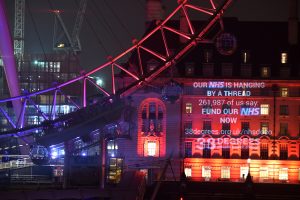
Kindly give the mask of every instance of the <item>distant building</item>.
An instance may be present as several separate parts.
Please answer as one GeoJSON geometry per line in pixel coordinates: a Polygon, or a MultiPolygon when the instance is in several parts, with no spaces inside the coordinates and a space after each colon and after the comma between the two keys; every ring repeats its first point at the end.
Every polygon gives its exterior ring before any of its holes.
{"type": "MultiPolygon", "coordinates": [[[[203,181],[244,181],[249,171],[255,182],[283,182],[296,183],[300,181],[300,77],[299,44],[292,44],[288,42],[288,22],[240,22],[233,18],[224,19],[226,33],[220,34],[215,43],[198,46],[176,65],[171,76],[170,70],[162,74],[148,86],[135,92],[131,97],[136,113],[133,119],[134,124],[131,134],[131,140],[113,140],[107,142],[108,160],[112,159],[114,164],[107,165],[109,174],[116,174],[115,170],[118,162],[127,169],[137,169],[146,172],[149,180],[157,178],[159,171],[158,166],[165,161],[172,152],[173,156],[171,162],[173,171],[177,180],[183,172],[189,179],[203,181]],[[171,79],[181,85],[183,91],[178,100],[173,103],[165,102],[160,89],[173,91],[172,87],[165,87],[171,84],[171,79]]],[[[154,69],[158,64],[150,60],[145,73],[154,69]]],[[[173,179],[173,172],[169,169],[166,174],[167,179],[173,179]]],[[[118,83],[126,85],[126,74],[118,83]]],[[[107,179],[111,181],[118,177],[109,175],[107,179]]]]}
{"type": "MultiPolygon", "coordinates": [[[[55,85],[69,80],[78,76],[80,71],[79,66],[79,60],[78,56],[62,54],[48,54],[44,55],[40,54],[25,55],[18,65],[18,72],[21,92],[22,94],[31,93],[46,89],[55,86],[55,85]]],[[[78,101],[79,91],[73,89],[77,86],[68,87],[65,91],[58,92],[56,98],[56,104],[55,108],[59,116],[71,112],[76,108],[68,101],[65,96],[67,94],[69,98],[73,98],[74,101],[78,101]]],[[[37,98],[31,100],[40,108],[42,112],[47,113],[48,117],[50,116],[54,96],[54,92],[41,95],[37,98]]],[[[25,125],[34,125],[38,124],[44,120],[42,116],[37,112],[34,106],[31,102],[27,102],[27,110],[25,118],[25,125]]],[[[1,96],[3,98],[8,98],[9,94],[7,85],[2,67],[0,68],[1,96]]],[[[1,114],[0,117],[0,130],[3,132],[11,128],[7,119],[1,114]]],[[[5,142],[6,141],[0,142],[0,152],[3,152],[6,147],[6,151],[10,151],[12,146],[18,145],[5,142]]],[[[13,116],[12,104],[7,103],[6,105],[2,107],[10,116],[13,116]]]]}

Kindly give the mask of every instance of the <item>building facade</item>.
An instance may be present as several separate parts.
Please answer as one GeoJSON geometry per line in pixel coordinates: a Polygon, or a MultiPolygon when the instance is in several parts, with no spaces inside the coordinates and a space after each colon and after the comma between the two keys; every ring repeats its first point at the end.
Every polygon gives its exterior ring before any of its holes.
{"type": "MultiPolygon", "coordinates": [[[[166,171],[165,178],[178,180],[184,171],[186,177],[192,180],[205,181],[245,181],[249,172],[255,182],[274,182],[299,183],[300,179],[300,84],[298,50],[300,45],[288,43],[287,23],[282,22],[239,22],[234,19],[225,19],[225,27],[229,27],[226,32],[217,37],[215,44],[207,44],[193,50],[169,72],[164,73],[149,85],[131,95],[132,103],[136,110],[134,118],[134,127],[131,132],[131,140],[118,140],[114,141],[118,146],[113,155],[123,160],[124,169],[138,169],[147,173],[149,179],[157,179],[164,165],[171,164],[166,171]],[[170,102],[165,101],[165,91],[169,90],[171,96],[176,89],[169,87],[170,83],[175,83],[182,88],[182,92],[178,93],[178,100],[170,102]],[[248,33],[252,30],[262,30],[252,34],[250,39],[248,33]],[[270,38],[271,30],[274,34],[270,38]],[[171,162],[167,161],[171,156],[171,162]]],[[[149,72],[154,69],[152,61],[145,71],[149,72]]],[[[126,76],[119,80],[119,85],[126,84],[126,76]]]]}

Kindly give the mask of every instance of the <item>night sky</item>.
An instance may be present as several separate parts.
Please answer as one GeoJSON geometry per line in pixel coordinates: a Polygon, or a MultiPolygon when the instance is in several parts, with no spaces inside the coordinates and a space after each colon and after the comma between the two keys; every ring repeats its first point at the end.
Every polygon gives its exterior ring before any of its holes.
{"type": "MultiPolygon", "coordinates": [[[[145,0],[88,0],[88,5],[85,20],[80,35],[82,45],[81,62],[82,69],[90,69],[105,62],[107,55],[115,55],[123,50],[128,48],[131,44],[131,38],[141,38],[145,28],[144,24],[145,18],[145,0]],[[113,13],[117,14],[117,18],[113,13]],[[88,25],[87,21],[92,25],[88,25]],[[122,23],[119,22],[118,17],[122,23]]],[[[26,8],[25,41],[25,53],[42,53],[42,45],[47,53],[52,53],[52,44],[54,21],[54,17],[50,11],[50,6],[47,0],[26,0],[27,4],[26,8]],[[42,44],[38,41],[38,34],[41,38],[42,44]],[[35,30],[34,22],[38,31],[35,30]]],[[[237,17],[242,21],[286,21],[288,18],[288,0],[235,0],[225,16],[237,17]]],[[[55,9],[63,10],[62,17],[70,33],[71,33],[75,19],[79,0],[49,0],[55,9]]],[[[6,0],[8,14],[12,28],[14,16],[14,0],[6,0]]],[[[167,14],[177,6],[177,0],[163,0],[167,10],[167,14]]]]}

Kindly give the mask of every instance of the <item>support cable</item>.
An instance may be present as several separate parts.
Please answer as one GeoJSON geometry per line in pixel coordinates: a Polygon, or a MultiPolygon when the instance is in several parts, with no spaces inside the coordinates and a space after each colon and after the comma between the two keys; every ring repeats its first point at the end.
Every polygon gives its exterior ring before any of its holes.
{"type": "Polygon", "coordinates": [[[30,1],[26,1],[26,4],[25,2],[28,12],[29,10],[30,17],[32,21],[36,35],[37,35],[39,42],[40,45],[43,52],[44,58],[46,61],[47,59],[47,58],[44,46],[41,39],[40,35],[38,31],[36,23],[34,19],[33,14],[30,7],[29,2],[30,1]]]}
{"type": "Polygon", "coordinates": [[[130,38],[131,36],[132,40],[134,37],[130,32],[129,30],[118,16],[106,1],[107,0],[103,0],[105,4],[109,9],[115,17],[120,24],[124,29],[130,38]]]}
{"type": "Polygon", "coordinates": [[[91,10],[95,16],[96,18],[99,22],[100,24],[101,22],[101,20],[99,20],[101,19],[99,18],[103,19],[103,22],[102,22],[106,27],[108,30],[112,35],[115,39],[121,48],[121,49],[125,49],[125,48],[122,44],[122,43],[118,37],[116,35],[112,28],[106,20],[104,16],[101,12],[100,8],[99,7],[94,0],[92,2],[100,15],[100,17],[100,18],[98,17],[94,10],[91,7],[91,10]]]}

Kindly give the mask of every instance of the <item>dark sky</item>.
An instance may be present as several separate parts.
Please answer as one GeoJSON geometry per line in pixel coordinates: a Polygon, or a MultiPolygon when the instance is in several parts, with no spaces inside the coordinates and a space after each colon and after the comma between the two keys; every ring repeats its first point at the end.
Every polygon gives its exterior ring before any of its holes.
{"type": "MultiPolygon", "coordinates": [[[[81,54],[82,68],[88,69],[104,63],[107,54],[112,55],[116,55],[126,49],[131,45],[131,37],[140,38],[144,32],[145,10],[145,0],[88,0],[88,4],[85,21],[80,34],[81,41],[83,49],[81,54]],[[122,24],[118,21],[118,17],[121,20],[122,24]],[[92,25],[88,25],[87,20],[92,25]]],[[[47,54],[52,52],[52,44],[54,21],[53,14],[49,13],[50,8],[48,0],[27,0],[26,12],[25,37],[25,53],[42,53],[42,46],[43,46],[47,54]],[[42,44],[38,41],[38,35],[41,37],[42,44]],[[36,24],[36,30],[34,25],[32,24],[36,24]],[[32,14],[33,20],[30,14],[32,14]]],[[[226,14],[226,16],[237,17],[242,21],[286,21],[288,18],[288,0],[234,0],[234,2],[226,14]]],[[[77,4],[78,0],[49,0],[55,9],[63,10],[62,17],[70,33],[72,32],[73,25],[77,10],[77,4]]],[[[6,0],[8,13],[12,25],[13,24],[14,8],[14,0],[6,0]]],[[[167,9],[167,14],[177,6],[177,0],[162,0],[167,9]]]]}

